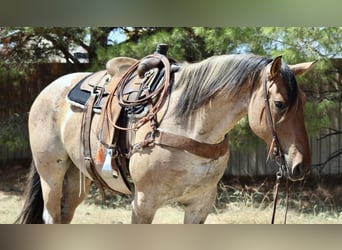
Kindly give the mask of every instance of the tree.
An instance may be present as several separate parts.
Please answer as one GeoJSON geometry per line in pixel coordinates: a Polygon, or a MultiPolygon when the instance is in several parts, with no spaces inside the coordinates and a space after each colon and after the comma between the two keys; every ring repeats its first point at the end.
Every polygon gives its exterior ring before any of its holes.
{"type": "Polygon", "coordinates": [[[68,63],[80,64],[80,62],[72,51],[79,46],[87,52],[90,64],[97,59],[96,51],[98,47],[104,47],[108,46],[108,34],[114,29],[113,27],[95,28],[81,28],[77,27],[73,28],[47,27],[23,27],[19,28],[2,28],[0,31],[0,43],[3,47],[3,53],[7,62],[16,64],[18,68],[24,64],[31,63],[50,62],[58,58],[62,58],[68,63]]]}
{"type": "MultiPolygon", "coordinates": [[[[195,62],[213,55],[232,53],[252,53],[267,56],[273,56],[283,55],[283,59],[289,64],[312,60],[319,60],[313,71],[305,77],[298,78],[299,83],[308,97],[308,102],[305,110],[308,130],[312,134],[317,135],[322,127],[330,126],[327,117],[328,110],[337,102],[342,101],[342,83],[341,78],[342,66],[333,59],[342,55],[342,28],[334,27],[224,27],[216,28],[194,27],[95,27],[75,27],[71,28],[49,27],[23,27],[19,28],[0,28],[0,42],[5,60],[2,64],[14,63],[17,69],[23,69],[32,62],[46,62],[57,56],[64,58],[67,63],[80,63],[72,52],[74,47],[81,47],[87,52],[89,61],[89,69],[94,71],[104,68],[106,61],[117,56],[129,56],[139,59],[153,52],[159,42],[169,44],[169,56],[179,61],[195,62]],[[119,33],[126,38],[119,42],[112,40],[113,30],[119,33]],[[340,78],[336,77],[336,73],[340,74],[340,78]]],[[[245,117],[231,134],[237,145],[243,146],[252,145],[250,138],[254,138],[248,127],[248,121],[245,117]],[[246,139],[241,141],[241,136],[246,139]]],[[[17,70],[14,74],[21,73],[17,70]]]]}

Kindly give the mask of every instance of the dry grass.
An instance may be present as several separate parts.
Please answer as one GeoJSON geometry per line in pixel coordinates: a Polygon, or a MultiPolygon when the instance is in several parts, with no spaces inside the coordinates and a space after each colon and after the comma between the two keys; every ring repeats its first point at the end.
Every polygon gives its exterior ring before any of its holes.
{"type": "MultiPolygon", "coordinates": [[[[259,207],[240,202],[227,203],[225,208],[216,208],[210,213],[205,224],[269,224],[271,220],[272,206],[263,207],[259,207]]],[[[130,224],[131,212],[129,208],[125,207],[110,208],[84,202],[77,210],[72,223],[75,224],[130,224]]],[[[293,209],[289,209],[287,217],[287,224],[338,224],[342,222],[342,214],[323,212],[313,212],[311,213],[299,212],[293,209]]],[[[23,202],[20,196],[12,195],[5,195],[3,193],[0,197],[0,224],[12,224],[16,217],[19,213],[23,202]]],[[[183,210],[178,206],[167,206],[158,210],[153,223],[156,224],[178,224],[183,222],[183,210]]],[[[278,206],[275,223],[280,224],[284,223],[284,217],[285,211],[284,206],[278,206]]]]}
{"type": "MultiPolygon", "coordinates": [[[[237,203],[235,204],[230,204],[227,208],[218,210],[210,213],[205,224],[269,224],[271,220],[272,208],[259,209],[254,207],[250,207],[237,203]]],[[[94,205],[82,205],[79,210],[73,221],[76,224],[106,224],[110,223],[121,224],[126,224],[130,223],[130,217],[131,215],[130,210],[120,208],[114,209],[104,209],[94,205]]],[[[340,217],[338,216],[327,215],[323,213],[318,215],[308,214],[300,214],[292,210],[289,210],[287,218],[287,224],[317,224],[340,223],[340,217]]],[[[178,224],[183,222],[183,210],[179,207],[172,207],[168,206],[159,209],[153,222],[155,224],[178,224]]],[[[276,220],[275,223],[284,223],[284,208],[280,208],[277,212],[276,220]]]]}
{"type": "MultiPolygon", "coordinates": [[[[206,222],[208,224],[269,224],[271,220],[272,208],[272,202],[267,199],[264,193],[264,198],[261,198],[261,194],[257,193],[248,193],[242,190],[235,189],[235,191],[230,195],[231,201],[227,203],[223,202],[223,198],[217,202],[212,211],[209,215],[206,222]],[[260,199],[263,202],[256,201],[260,199]]],[[[74,224],[130,224],[131,212],[126,197],[118,199],[108,206],[99,205],[97,199],[94,199],[93,194],[78,208],[72,222],[74,224]]],[[[294,207],[290,208],[288,212],[287,219],[287,224],[338,224],[342,222],[342,213],[335,210],[333,211],[329,208],[322,209],[321,205],[312,203],[308,208],[299,210],[294,207]]],[[[0,195],[0,224],[12,224],[19,213],[23,203],[21,196],[1,192],[0,195]]],[[[183,222],[183,211],[180,206],[171,206],[163,207],[157,211],[153,224],[178,224],[183,222]]],[[[280,224],[284,222],[285,209],[284,204],[284,200],[280,196],[275,223],[280,224]]],[[[220,196],[229,194],[221,192],[220,196]]],[[[318,196],[315,193],[314,197],[318,196]]]]}
{"type": "MultiPolygon", "coordinates": [[[[273,192],[274,178],[268,178],[256,180],[245,180],[240,179],[234,179],[226,180],[219,185],[217,199],[213,208],[206,221],[207,224],[269,224],[271,220],[272,210],[273,192]]],[[[338,224],[342,222],[342,197],[339,195],[342,191],[341,178],[330,178],[326,180],[308,180],[304,183],[291,183],[289,187],[289,208],[287,219],[287,224],[338,224]]],[[[96,188],[93,187],[86,201],[80,205],[76,212],[72,223],[77,224],[126,224],[130,223],[131,217],[130,202],[132,197],[120,195],[109,195],[106,206],[101,205],[101,199],[96,188]]],[[[0,181],[0,224],[12,224],[20,212],[23,204],[22,196],[23,182],[22,174],[14,176],[14,184],[8,181],[8,175],[0,181]]],[[[158,210],[153,223],[158,224],[177,224],[183,222],[183,211],[181,207],[176,204],[172,206],[163,207],[158,210]]],[[[283,185],[279,195],[279,199],[275,223],[284,223],[285,205],[285,191],[283,185]]]]}

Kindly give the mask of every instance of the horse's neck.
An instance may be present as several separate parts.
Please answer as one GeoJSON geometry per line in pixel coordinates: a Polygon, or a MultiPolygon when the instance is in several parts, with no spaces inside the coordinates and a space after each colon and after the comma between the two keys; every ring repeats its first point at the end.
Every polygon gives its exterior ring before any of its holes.
{"type": "Polygon", "coordinates": [[[224,137],[248,111],[249,98],[245,95],[240,95],[236,97],[230,97],[223,94],[218,95],[212,99],[209,103],[197,110],[189,123],[185,124],[174,116],[173,111],[178,101],[182,94],[182,89],[178,89],[172,93],[165,117],[160,124],[160,128],[170,132],[186,136],[202,142],[211,143],[213,144],[222,141],[224,137]]]}

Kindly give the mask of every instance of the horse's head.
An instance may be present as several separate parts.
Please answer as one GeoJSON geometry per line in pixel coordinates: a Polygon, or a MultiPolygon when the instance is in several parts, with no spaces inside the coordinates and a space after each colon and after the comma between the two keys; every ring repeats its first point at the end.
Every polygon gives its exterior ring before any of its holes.
{"type": "Polygon", "coordinates": [[[250,126],[254,133],[265,141],[269,148],[269,156],[275,158],[282,165],[283,171],[288,178],[292,180],[302,180],[311,168],[311,156],[308,138],[304,122],[304,106],[306,99],[305,95],[298,86],[295,77],[302,75],[309,71],[312,67],[314,62],[303,63],[294,65],[287,65],[282,61],[281,57],[277,57],[269,64],[264,69],[259,78],[260,83],[252,94],[248,112],[250,126]]]}

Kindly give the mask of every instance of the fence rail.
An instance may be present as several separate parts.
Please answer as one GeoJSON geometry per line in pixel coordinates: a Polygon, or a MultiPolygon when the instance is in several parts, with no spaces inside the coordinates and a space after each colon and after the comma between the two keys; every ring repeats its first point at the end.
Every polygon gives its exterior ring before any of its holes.
{"type": "MultiPolygon", "coordinates": [[[[338,175],[342,174],[342,134],[337,133],[327,136],[329,134],[335,131],[342,131],[342,103],[339,103],[331,113],[330,117],[331,125],[330,129],[323,129],[318,137],[310,137],[310,143],[312,159],[312,171],[314,174],[327,175],[338,175]],[[332,158],[331,161],[327,159],[332,158]]],[[[231,152],[230,158],[226,172],[226,175],[241,176],[266,176],[275,174],[278,169],[271,162],[266,164],[266,156],[267,152],[266,145],[260,141],[256,149],[252,151],[243,151],[243,150],[231,152]]]]}
{"type": "MultiPolygon", "coordinates": [[[[6,79],[4,76],[0,76],[0,122],[8,119],[15,114],[20,116],[25,117],[34,99],[43,88],[50,82],[59,76],[70,72],[83,71],[87,66],[82,64],[82,68],[68,64],[57,64],[55,65],[40,65],[35,73],[29,81],[20,81],[17,85],[13,85],[10,79],[6,79]]],[[[342,173],[342,134],[324,137],[330,130],[322,130],[320,137],[311,137],[310,142],[312,154],[313,172],[318,174],[329,175],[338,175],[342,173]],[[328,162],[327,159],[335,154],[337,156],[328,162]]],[[[278,168],[271,163],[266,163],[266,158],[267,150],[265,144],[260,141],[256,149],[252,150],[231,151],[230,158],[226,172],[226,175],[239,176],[263,176],[274,175],[278,168]]],[[[1,143],[0,137],[0,164],[11,164],[17,162],[26,162],[30,160],[31,155],[28,145],[19,150],[11,150],[1,143]]],[[[339,103],[331,116],[331,128],[337,130],[342,131],[342,103],[339,103]]],[[[17,133],[27,137],[27,117],[20,127],[17,133]]]]}

